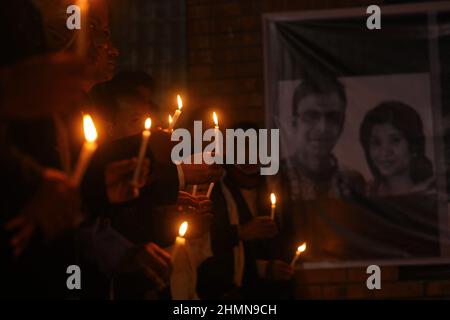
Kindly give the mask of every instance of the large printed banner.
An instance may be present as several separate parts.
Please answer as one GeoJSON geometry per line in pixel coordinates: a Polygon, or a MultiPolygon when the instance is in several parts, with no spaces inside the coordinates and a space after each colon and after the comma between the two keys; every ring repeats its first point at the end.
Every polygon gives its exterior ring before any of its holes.
{"type": "Polygon", "coordinates": [[[266,15],[264,20],[267,123],[269,128],[280,128],[281,156],[280,174],[273,182],[281,199],[279,221],[298,243],[305,241],[309,245],[304,260],[317,262],[332,261],[400,260],[408,262],[426,259],[440,261],[450,258],[449,218],[447,185],[448,155],[444,139],[450,108],[450,2],[381,7],[381,30],[368,30],[366,8],[318,12],[310,12],[266,15]]]}

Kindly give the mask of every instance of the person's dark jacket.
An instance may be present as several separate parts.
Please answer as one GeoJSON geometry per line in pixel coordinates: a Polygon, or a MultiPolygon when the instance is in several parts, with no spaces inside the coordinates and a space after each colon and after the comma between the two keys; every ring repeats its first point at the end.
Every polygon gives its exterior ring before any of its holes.
{"type": "MultiPolygon", "coordinates": [[[[211,239],[213,256],[209,258],[201,264],[198,270],[198,278],[197,291],[201,299],[217,299],[243,297],[246,298],[255,298],[259,295],[255,291],[259,285],[263,281],[258,275],[256,262],[257,258],[270,258],[261,253],[266,244],[262,241],[243,241],[244,248],[245,264],[241,289],[236,288],[234,284],[234,248],[239,244],[238,231],[237,226],[230,224],[226,201],[220,184],[216,184],[213,190],[211,198],[213,202],[214,217],[211,229],[211,239]]],[[[253,217],[249,208],[236,183],[226,176],[223,181],[231,193],[236,203],[239,216],[239,225],[247,224],[253,217]]],[[[268,205],[260,204],[258,215],[268,214],[267,211],[268,205]]],[[[261,196],[267,192],[260,190],[259,195],[261,196]]]]}
{"type": "MultiPolygon", "coordinates": [[[[105,169],[108,164],[117,161],[129,159],[137,156],[141,141],[141,134],[113,141],[100,145],[93,158],[82,185],[82,191],[85,209],[94,228],[98,227],[98,221],[109,221],[111,227],[119,233],[122,240],[115,246],[118,250],[122,250],[127,242],[130,247],[136,245],[142,245],[149,242],[153,242],[162,247],[169,247],[177,236],[173,227],[174,220],[165,213],[163,206],[173,204],[177,201],[179,186],[178,172],[176,166],[171,162],[169,149],[160,143],[170,144],[170,137],[160,132],[154,132],[150,138],[147,155],[150,160],[150,184],[140,189],[140,195],[137,199],[120,204],[111,204],[107,197],[105,181],[105,169]]],[[[142,298],[146,290],[149,290],[152,286],[143,275],[133,274],[126,275],[114,275],[115,297],[119,299],[124,298],[142,298]]],[[[102,266],[105,260],[111,265],[118,260],[104,259],[96,262],[101,254],[106,257],[105,253],[109,252],[110,257],[112,248],[105,241],[103,249],[95,240],[95,236],[91,233],[89,241],[85,242],[84,252],[89,254],[87,259],[92,265],[102,266]],[[96,247],[91,246],[95,243],[96,247]]],[[[111,267],[106,265],[98,270],[103,278],[112,276],[111,267]]],[[[97,286],[94,291],[99,291],[97,286]]],[[[87,229],[89,233],[92,229],[87,229]]]]}

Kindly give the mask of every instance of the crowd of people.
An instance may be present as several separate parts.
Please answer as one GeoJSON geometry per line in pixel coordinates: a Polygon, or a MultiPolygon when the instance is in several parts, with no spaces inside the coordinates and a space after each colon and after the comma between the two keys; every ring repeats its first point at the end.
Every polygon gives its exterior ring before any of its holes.
{"type": "MultiPolygon", "coordinates": [[[[159,107],[155,102],[155,80],[143,71],[117,71],[115,61],[119,53],[110,40],[107,2],[103,0],[90,1],[88,32],[88,48],[84,57],[74,53],[78,30],[67,30],[65,20],[68,1],[22,0],[9,0],[2,3],[1,24],[2,40],[6,44],[1,51],[0,106],[0,157],[3,188],[0,212],[0,298],[103,299],[189,299],[290,298],[294,269],[279,249],[281,243],[290,242],[281,236],[276,221],[270,218],[268,200],[269,191],[257,165],[173,164],[170,155],[173,144],[168,130],[153,128],[138,184],[130,182],[137,165],[137,159],[144,119],[150,117],[157,118],[159,107]],[[82,114],[91,114],[98,130],[98,146],[80,186],[73,183],[71,175],[83,142],[82,114]],[[173,260],[173,247],[182,221],[188,221],[189,229],[185,236],[193,257],[193,268],[173,260]],[[73,265],[79,266],[81,273],[81,289],[72,291],[67,285],[67,268],[73,265]],[[191,186],[215,183],[211,197],[192,193],[191,186]]],[[[254,123],[237,123],[235,128],[258,128],[254,123]]],[[[292,255],[295,249],[288,246],[292,255]]]]}

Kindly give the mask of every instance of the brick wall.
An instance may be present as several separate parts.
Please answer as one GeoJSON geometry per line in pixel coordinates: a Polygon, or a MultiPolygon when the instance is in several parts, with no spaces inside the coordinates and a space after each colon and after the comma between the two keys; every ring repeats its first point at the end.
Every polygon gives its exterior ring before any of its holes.
{"type": "Polygon", "coordinates": [[[256,120],[263,124],[264,118],[264,95],[262,29],[262,14],[270,12],[291,11],[358,6],[362,6],[381,2],[372,0],[260,0],[187,0],[188,71],[187,80],[189,91],[190,104],[193,108],[201,107],[204,111],[206,107],[222,110],[226,121],[230,123],[239,120],[256,120]]]}
{"type": "Polygon", "coordinates": [[[295,280],[296,285],[295,290],[295,297],[303,299],[413,299],[437,299],[450,298],[450,266],[446,265],[438,266],[426,266],[404,266],[400,267],[394,266],[381,266],[381,290],[367,290],[366,281],[369,275],[366,272],[366,268],[343,268],[311,270],[302,270],[296,273],[295,280]]]}
{"type": "MultiPolygon", "coordinates": [[[[189,105],[192,109],[198,108],[205,112],[210,108],[222,110],[221,122],[227,124],[240,120],[255,120],[264,123],[263,57],[261,21],[261,14],[268,12],[293,11],[358,6],[381,3],[374,0],[260,0],[187,0],[188,72],[187,76],[189,105]]],[[[450,298],[450,266],[433,267],[429,266],[413,267],[391,267],[382,267],[382,290],[369,291],[366,286],[367,273],[365,268],[344,268],[313,270],[303,270],[295,275],[296,298],[340,299],[351,298],[450,298]]]]}

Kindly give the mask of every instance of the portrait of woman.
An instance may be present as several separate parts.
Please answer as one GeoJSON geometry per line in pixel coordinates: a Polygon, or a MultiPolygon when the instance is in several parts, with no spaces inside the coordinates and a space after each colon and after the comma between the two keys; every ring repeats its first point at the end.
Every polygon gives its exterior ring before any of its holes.
{"type": "Polygon", "coordinates": [[[400,101],[387,101],[381,103],[369,111],[365,116],[360,127],[360,141],[364,151],[367,162],[374,179],[368,186],[368,195],[375,196],[391,196],[418,193],[431,193],[435,191],[435,185],[432,162],[426,156],[426,145],[422,119],[414,108],[400,101]]]}

